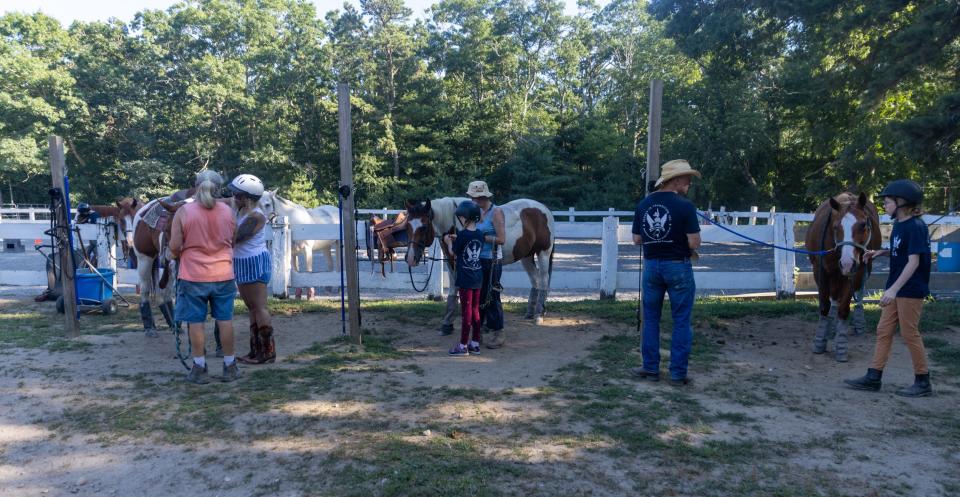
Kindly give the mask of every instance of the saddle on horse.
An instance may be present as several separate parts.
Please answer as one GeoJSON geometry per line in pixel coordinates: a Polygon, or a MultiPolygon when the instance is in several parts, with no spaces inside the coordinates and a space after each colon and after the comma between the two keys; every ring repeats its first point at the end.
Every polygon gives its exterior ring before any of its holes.
{"type": "Polygon", "coordinates": [[[401,212],[392,220],[372,216],[367,225],[367,245],[368,257],[373,265],[373,252],[377,251],[377,259],[381,265],[381,274],[385,277],[385,265],[388,260],[391,265],[391,273],[394,268],[393,264],[395,253],[395,248],[407,246],[410,239],[408,219],[406,212],[401,212]]]}

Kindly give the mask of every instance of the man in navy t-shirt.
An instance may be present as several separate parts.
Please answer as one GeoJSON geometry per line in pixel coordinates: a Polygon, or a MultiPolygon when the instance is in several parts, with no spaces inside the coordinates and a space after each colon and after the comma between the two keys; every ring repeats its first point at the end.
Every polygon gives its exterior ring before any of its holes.
{"type": "Polygon", "coordinates": [[[641,349],[644,367],[631,370],[636,376],[653,381],[659,381],[660,345],[660,321],[665,293],[670,295],[673,323],[670,364],[671,384],[684,385],[689,383],[687,371],[693,336],[691,318],[695,292],[695,285],[690,256],[700,245],[700,229],[695,206],[685,197],[691,185],[693,176],[702,177],[684,160],[674,160],[663,165],[661,175],[656,184],[659,189],[638,203],[632,229],[634,243],[642,246],[643,260],[642,277],[643,325],[641,349]]]}

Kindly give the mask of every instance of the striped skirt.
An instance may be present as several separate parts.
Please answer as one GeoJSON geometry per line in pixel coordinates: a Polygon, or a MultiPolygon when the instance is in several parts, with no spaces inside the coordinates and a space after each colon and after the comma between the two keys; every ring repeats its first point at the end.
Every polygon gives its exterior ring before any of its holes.
{"type": "Polygon", "coordinates": [[[271,257],[269,252],[264,251],[255,256],[243,258],[234,258],[233,261],[235,275],[237,284],[247,284],[261,282],[266,284],[270,282],[272,267],[271,257]]]}

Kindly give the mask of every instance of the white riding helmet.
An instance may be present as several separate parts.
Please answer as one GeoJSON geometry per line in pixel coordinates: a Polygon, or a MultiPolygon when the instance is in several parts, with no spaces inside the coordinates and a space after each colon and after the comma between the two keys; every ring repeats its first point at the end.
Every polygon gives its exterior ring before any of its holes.
{"type": "Polygon", "coordinates": [[[264,186],[260,179],[253,175],[249,174],[241,174],[234,178],[228,186],[229,189],[235,193],[240,193],[258,200],[262,195],[264,191],[264,186]]]}

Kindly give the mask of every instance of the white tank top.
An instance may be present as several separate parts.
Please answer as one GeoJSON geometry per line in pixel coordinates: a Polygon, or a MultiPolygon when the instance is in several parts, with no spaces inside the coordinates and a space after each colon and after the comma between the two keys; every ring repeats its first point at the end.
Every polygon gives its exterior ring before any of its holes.
{"type": "MultiPolygon", "coordinates": [[[[235,245],[233,250],[234,254],[234,258],[241,259],[256,256],[267,251],[264,231],[265,223],[252,237],[235,245]]],[[[237,221],[237,227],[241,226],[244,221],[249,217],[249,215],[255,212],[264,215],[259,207],[254,209],[249,213],[240,217],[237,221]]]]}

